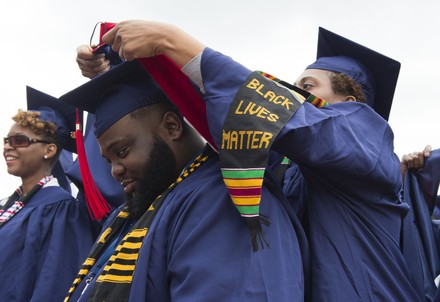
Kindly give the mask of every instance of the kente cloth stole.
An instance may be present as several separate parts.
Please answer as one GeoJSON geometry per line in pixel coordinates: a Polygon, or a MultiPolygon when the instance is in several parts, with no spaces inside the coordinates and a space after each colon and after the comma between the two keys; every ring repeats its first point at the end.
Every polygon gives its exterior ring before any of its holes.
{"type": "MultiPolygon", "coordinates": [[[[137,221],[133,227],[121,241],[105,266],[101,275],[99,275],[87,301],[98,301],[117,302],[128,301],[133,277],[142,244],[148,232],[150,226],[155,217],[157,212],[168,194],[170,192],[187,177],[204,163],[215,153],[208,145],[202,153],[196,157],[192,163],[186,168],[175,182],[169,186],[167,190],[157,197],[143,216],[137,221]]],[[[83,264],[66,297],[64,302],[68,301],[75,289],[88,274],[90,270],[94,265],[99,257],[121,228],[128,217],[128,213],[125,207],[118,215],[110,227],[103,232],[92,248],[90,254],[83,264]]]]}
{"type": "Polygon", "coordinates": [[[268,160],[270,147],[278,134],[287,122],[295,113],[304,102],[309,102],[320,108],[329,104],[323,100],[311,94],[261,71],[255,71],[249,75],[238,91],[231,104],[223,126],[221,147],[219,155],[223,178],[234,204],[245,221],[250,232],[253,250],[257,251],[260,245],[268,244],[264,238],[261,224],[269,225],[268,219],[259,213],[259,209],[263,179],[268,160]]]}
{"type": "Polygon", "coordinates": [[[22,187],[17,188],[13,194],[8,198],[8,200],[4,206],[0,208],[0,228],[8,221],[20,211],[28,202],[33,195],[48,182],[54,178],[51,174],[50,176],[46,176],[41,179],[28,193],[24,195],[22,187]]]}

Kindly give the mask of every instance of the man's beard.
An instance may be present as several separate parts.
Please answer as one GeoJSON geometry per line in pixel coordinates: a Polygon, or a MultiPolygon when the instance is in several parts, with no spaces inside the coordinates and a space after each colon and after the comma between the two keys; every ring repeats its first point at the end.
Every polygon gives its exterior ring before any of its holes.
{"type": "Polygon", "coordinates": [[[134,192],[126,194],[126,203],[130,218],[137,219],[143,215],[156,198],[158,196],[167,189],[170,184],[176,179],[176,160],[172,151],[170,148],[159,136],[155,135],[153,148],[149,157],[149,162],[145,166],[142,179],[138,181],[134,192]]]}

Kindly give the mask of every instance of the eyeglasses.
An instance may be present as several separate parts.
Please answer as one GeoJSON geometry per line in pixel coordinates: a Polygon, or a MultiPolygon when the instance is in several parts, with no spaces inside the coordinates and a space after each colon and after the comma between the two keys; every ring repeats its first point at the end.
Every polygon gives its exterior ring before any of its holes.
{"type": "Polygon", "coordinates": [[[8,144],[13,148],[27,147],[35,143],[44,143],[48,144],[52,142],[36,139],[27,137],[27,136],[19,134],[16,135],[12,135],[7,137],[4,137],[4,145],[8,144]]]}

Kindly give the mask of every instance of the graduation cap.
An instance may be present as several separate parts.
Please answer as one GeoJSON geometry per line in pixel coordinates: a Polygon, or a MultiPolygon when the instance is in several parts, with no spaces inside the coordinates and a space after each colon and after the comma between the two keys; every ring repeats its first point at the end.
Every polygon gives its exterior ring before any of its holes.
{"type": "Polygon", "coordinates": [[[47,122],[53,122],[57,127],[56,133],[60,142],[65,150],[76,153],[76,143],[74,138],[72,138],[71,133],[75,131],[76,113],[76,107],[63,103],[56,98],[26,85],[27,103],[28,110],[41,112],[38,118],[47,122]]]}
{"type": "Polygon", "coordinates": [[[401,64],[394,60],[368,48],[320,27],[319,32],[318,40],[317,61],[307,67],[307,69],[320,69],[338,72],[348,75],[356,81],[362,88],[366,97],[367,103],[379,114],[385,119],[388,120],[397,81],[401,64]]]}
{"type": "MultiPolygon", "coordinates": [[[[98,138],[115,123],[129,113],[139,108],[149,105],[161,102],[169,102],[166,96],[142,66],[136,61],[120,63],[108,71],[94,78],[82,85],[63,95],[59,99],[62,101],[75,106],[94,115],[94,134],[98,138]]],[[[93,178],[89,168],[96,164],[88,162],[81,129],[77,130],[76,135],[78,150],[78,158],[84,193],[91,218],[100,221],[110,212],[110,207],[93,178]]]]}
{"type": "Polygon", "coordinates": [[[26,85],[27,103],[28,110],[41,112],[40,113],[39,119],[48,122],[53,122],[57,128],[56,133],[63,149],[57,162],[52,170],[52,174],[57,178],[59,183],[66,191],[71,192],[70,182],[64,171],[71,165],[73,164],[73,158],[70,152],[75,153],[77,152],[75,139],[70,134],[75,131],[76,113],[76,107],[63,103],[56,98],[26,85]]]}
{"type": "Polygon", "coordinates": [[[82,85],[60,97],[60,100],[78,107],[95,115],[95,136],[98,137],[125,115],[139,108],[149,105],[161,102],[169,102],[168,99],[146,70],[136,61],[122,63],[103,74],[96,77],[82,85]]]}
{"type": "MultiPolygon", "coordinates": [[[[82,85],[63,95],[58,99],[95,115],[94,134],[98,137],[125,115],[137,109],[154,103],[171,101],[202,136],[213,145],[213,140],[208,128],[205,104],[186,75],[180,69],[177,65],[164,55],[124,62],[112,68],[107,72],[96,77],[82,85]],[[167,95],[168,99],[163,96],[167,95]]],[[[81,135],[77,135],[79,152],[78,153],[79,164],[83,181],[87,203],[91,212],[91,216],[99,220],[107,213],[107,207],[103,197],[92,178],[81,139],[81,135]]]]}

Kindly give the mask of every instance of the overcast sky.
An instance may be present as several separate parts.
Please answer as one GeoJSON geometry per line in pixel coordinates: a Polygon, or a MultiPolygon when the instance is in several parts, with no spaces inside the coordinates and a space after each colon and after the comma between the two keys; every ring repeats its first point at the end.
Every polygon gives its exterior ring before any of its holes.
{"type": "MultiPolygon", "coordinates": [[[[103,1],[83,0],[68,1],[42,0],[1,0],[0,5],[1,46],[0,57],[2,62],[0,87],[2,107],[0,114],[1,135],[5,137],[12,123],[11,118],[19,108],[26,109],[25,86],[30,86],[57,97],[85,82],[75,62],[76,47],[89,41],[94,25],[100,21],[117,22],[129,19],[146,19],[172,23],[182,28],[209,46],[231,56],[251,69],[265,71],[287,81],[293,82],[306,66],[315,60],[318,27],[321,26],[400,61],[402,66],[389,121],[395,133],[395,150],[399,158],[406,153],[422,149],[429,142],[435,149],[440,147],[439,125],[440,99],[437,95],[440,85],[440,16],[440,1],[436,0],[414,2],[406,0],[392,1],[379,0],[361,1],[345,0],[341,1],[247,0],[225,0],[221,1],[185,0],[156,1],[146,0],[103,1]]],[[[8,174],[3,159],[0,163],[0,197],[7,197],[20,183],[20,179],[8,174]]]]}

